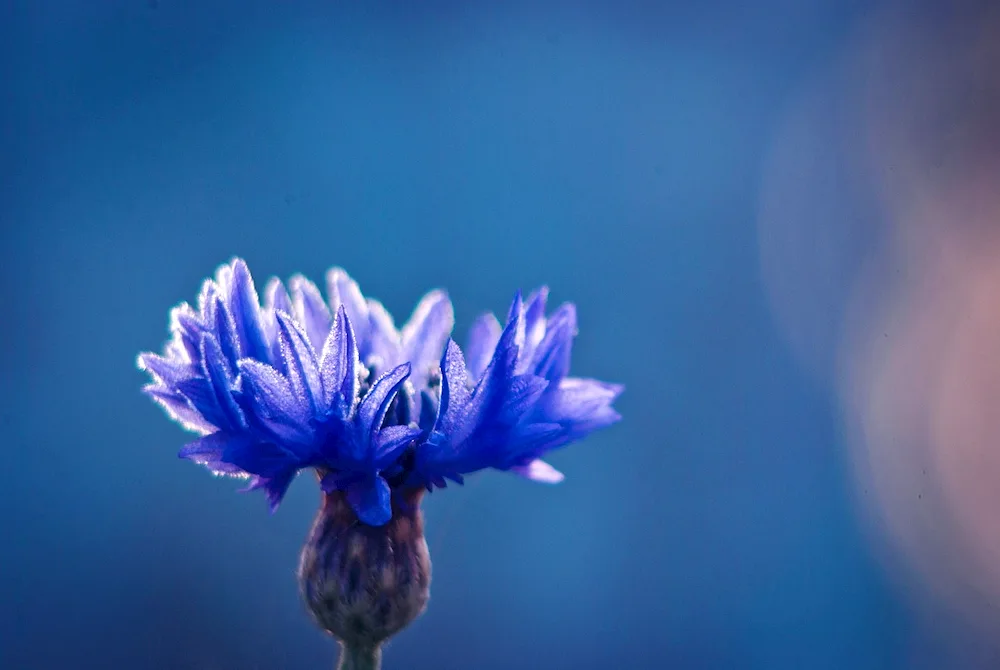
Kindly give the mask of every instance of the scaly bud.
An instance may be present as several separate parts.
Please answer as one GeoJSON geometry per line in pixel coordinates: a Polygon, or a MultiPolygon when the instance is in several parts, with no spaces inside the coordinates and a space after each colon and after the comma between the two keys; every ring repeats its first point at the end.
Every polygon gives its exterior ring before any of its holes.
{"type": "Polygon", "coordinates": [[[379,667],[382,643],[414,620],[425,610],[429,597],[431,563],[423,531],[423,518],[419,506],[423,491],[418,489],[405,495],[399,505],[394,500],[391,521],[377,528],[360,522],[341,491],[326,494],[302,551],[298,576],[301,594],[317,624],[341,642],[342,650],[340,668],[344,670],[373,670],[379,667]]]}

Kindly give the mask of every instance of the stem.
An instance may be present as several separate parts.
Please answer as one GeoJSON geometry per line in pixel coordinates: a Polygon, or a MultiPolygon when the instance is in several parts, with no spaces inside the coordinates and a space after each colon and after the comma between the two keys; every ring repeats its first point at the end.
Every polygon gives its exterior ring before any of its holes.
{"type": "Polygon", "coordinates": [[[341,643],[341,652],[338,666],[338,670],[380,670],[382,653],[380,646],[375,648],[351,646],[341,643]]]}

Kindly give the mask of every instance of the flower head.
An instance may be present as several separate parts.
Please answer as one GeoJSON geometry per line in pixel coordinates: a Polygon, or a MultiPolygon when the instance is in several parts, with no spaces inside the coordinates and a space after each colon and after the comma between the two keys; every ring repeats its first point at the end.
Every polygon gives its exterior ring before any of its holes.
{"type": "Polygon", "coordinates": [[[537,481],[558,482],[563,476],[540,459],[547,453],[620,419],[612,405],[622,386],[568,376],[572,341],[576,333],[575,307],[566,303],[546,317],[547,289],[536,291],[525,301],[516,295],[504,327],[492,314],[481,316],[472,327],[465,354],[450,337],[454,321],[451,303],[441,290],[426,295],[400,330],[380,302],[364,298],[358,286],[342,269],[332,269],[327,276],[327,300],[313,283],[300,276],[291,279],[288,290],[278,279],[270,280],[262,306],[246,264],[238,258],[205,281],[195,308],[184,302],[170,313],[172,337],[161,354],[141,353],[137,364],[153,378],[144,390],[178,422],[203,436],[182,448],[179,456],[198,462],[217,474],[249,478],[249,489],[264,489],[273,511],[297,473],[308,467],[318,471],[324,492],[341,491],[360,522],[379,527],[391,519],[394,497],[404,490],[444,488],[447,479],[461,483],[465,475],[489,468],[510,471],[537,481]]]}

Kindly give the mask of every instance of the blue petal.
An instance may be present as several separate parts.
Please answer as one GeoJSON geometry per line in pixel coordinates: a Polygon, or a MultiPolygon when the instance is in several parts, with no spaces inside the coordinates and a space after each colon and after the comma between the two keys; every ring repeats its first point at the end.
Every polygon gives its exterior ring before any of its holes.
{"type": "Polygon", "coordinates": [[[211,333],[217,341],[221,352],[231,367],[235,367],[237,360],[242,357],[242,353],[234,321],[221,297],[217,296],[209,306],[206,316],[211,333]]]}
{"type": "Polygon", "coordinates": [[[309,341],[316,350],[320,351],[329,334],[331,323],[331,314],[318,288],[311,282],[301,275],[296,275],[290,282],[295,316],[303,327],[309,341]]]}
{"type": "Polygon", "coordinates": [[[240,435],[219,431],[201,438],[184,446],[178,453],[179,458],[187,459],[199,464],[203,465],[216,474],[235,476],[244,476],[248,473],[235,465],[225,460],[223,456],[226,450],[232,448],[232,444],[242,444],[249,443],[250,438],[245,435],[240,435]]]}
{"type": "Polygon", "coordinates": [[[251,477],[250,488],[265,489],[273,510],[300,468],[314,465],[331,470],[320,483],[325,490],[343,490],[362,523],[381,526],[392,514],[387,476],[431,489],[463,480],[463,475],[490,466],[540,481],[555,482],[562,477],[539,456],[620,419],[612,405],[622,387],[568,376],[576,323],[575,307],[566,303],[547,319],[548,288],[541,287],[526,298],[516,293],[503,328],[491,314],[480,317],[472,327],[465,356],[449,336],[454,320],[453,308],[444,291],[428,292],[400,333],[382,304],[364,298],[358,286],[342,269],[328,272],[330,310],[315,285],[300,276],[292,279],[293,300],[279,280],[269,283],[262,308],[246,263],[236,258],[203,283],[196,310],[183,303],[171,312],[171,338],[160,356],[143,354],[138,363],[155,381],[144,390],[174,418],[209,435],[185,447],[180,454],[220,473],[251,477]],[[377,378],[359,403],[361,379],[377,378]],[[427,387],[440,365],[441,388],[427,387]],[[399,456],[412,450],[415,459],[399,456]],[[410,421],[419,414],[419,428],[410,421]]]}
{"type": "Polygon", "coordinates": [[[147,352],[139,355],[137,362],[137,367],[151,375],[157,381],[169,388],[174,387],[180,381],[197,376],[201,373],[199,368],[186,361],[162,357],[153,353],[147,352]]]}
{"type": "Polygon", "coordinates": [[[400,333],[404,359],[411,363],[412,369],[411,381],[417,390],[425,388],[430,372],[437,364],[454,325],[454,314],[452,305],[446,293],[442,291],[431,291],[423,298],[415,309],[411,317],[400,333]]]}
{"type": "Polygon", "coordinates": [[[548,287],[543,286],[530,295],[526,303],[525,314],[525,338],[519,356],[521,360],[528,361],[532,359],[535,350],[541,342],[546,332],[545,308],[549,291],[548,287]]]}
{"type": "Polygon", "coordinates": [[[386,413],[396,393],[411,372],[408,362],[398,366],[377,380],[359,405],[357,414],[359,425],[363,434],[368,437],[368,443],[372,442],[376,431],[380,428],[386,413]]]}
{"type": "Polygon", "coordinates": [[[382,428],[377,435],[374,446],[374,464],[376,469],[381,470],[389,466],[397,457],[402,449],[414,441],[423,432],[419,429],[406,426],[396,425],[382,428]]]}
{"type": "Polygon", "coordinates": [[[199,355],[199,345],[201,333],[206,330],[206,326],[201,321],[199,316],[188,303],[183,303],[171,310],[170,315],[170,330],[182,344],[190,360],[197,360],[199,355]]]}
{"type": "Polygon", "coordinates": [[[233,317],[243,356],[265,361],[269,360],[269,352],[261,319],[259,298],[251,276],[245,262],[241,259],[234,259],[232,266],[232,282],[227,302],[229,310],[233,317]]]}
{"type": "Polygon", "coordinates": [[[265,309],[274,312],[281,311],[289,314],[293,314],[292,304],[289,295],[282,282],[276,278],[272,278],[268,283],[265,290],[265,309]]]}
{"type": "Polygon", "coordinates": [[[170,391],[152,384],[144,387],[143,391],[162,407],[172,419],[178,422],[188,430],[204,433],[215,431],[216,427],[207,421],[191,404],[186,397],[177,392],[170,391]]]}
{"type": "Polygon", "coordinates": [[[391,316],[380,302],[373,300],[368,300],[367,305],[369,317],[369,332],[367,342],[363,345],[359,338],[359,347],[363,361],[376,369],[377,374],[384,372],[388,367],[398,364],[403,359],[401,337],[391,316]]]}
{"type": "MultiPolygon", "coordinates": [[[[467,370],[461,351],[453,340],[449,340],[441,363],[442,373],[441,398],[434,427],[428,436],[416,449],[415,473],[411,481],[416,484],[426,483],[432,489],[434,484],[443,489],[444,482],[441,475],[461,472],[471,472],[489,465],[484,460],[483,451],[492,446],[479,438],[477,431],[480,427],[482,415],[475,414],[470,407],[470,394],[467,383],[467,370]]],[[[481,385],[482,391],[486,392],[494,388],[481,385]]]]}
{"type": "Polygon", "coordinates": [[[523,346],[526,337],[524,305],[521,292],[517,291],[508,312],[507,325],[509,327],[513,326],[514,334],[512,344],[517,348],[523,346]]]}
{"type": "Polygon", "coordinates": [[[320,364],[320,373],[324,395],[323,402],[324,409],[331,409],[342,418],[346,419],[353,406],[359,390],[359,355],[354,336],[352,325],[342,306],[337,312],[334,322],[323,348],[320,364]],[[343,404],[337,407],[338,402],[343,404]]]}
{"type": "Polygon", "coordinates": [[[285,495],[290,484],[298,473],[298,469],[290,469],[277,474],[272,477],[265,477],[255,476],[251,479],[251,483],[242,491],[246,492],[261,489],[265,490],[265,497],[269,504],[269,510],[273,515],[285,495]]]}
{"type": "Polygon", "coordinates": [[[532,410],[535,404],[544,392],[548,385],[548,381],[542,378],[529,375],[522,375],[512,379],[503,395],[503,401],[499,408],[495,411],[494,418],[497,422],[507,425],[513,425],[517,423],[528,413],[532,410]]]}
{"type": "Polygon", "coordinates": [[[222,413],[226,418],[229,424],[219,427],[234,429],[242,428],[246,426],[245,420],[232,394],[232,388],[234,379],[218,342],[211,334],[206,333],[202,337],[201,347],[202,367],[205,377],[209,382],[216,398],[218,406],[222,413]]]}
{"type": "Polygon", "coordinates": [[[558,392],[553,401],[558,412],[570,418],[586,418],[602,408],[611,404],[624,390],[624,386],[591,379],[570,377],[562,379],[558,387],[558,392]]]}
{"type": "Polygon", "coordinates": [[[356,338],[360,349],[364,348],[368,341],[369,331],[369,320],[368,307],[357,283],[341,268],[332,268],[327,274],[328,293],[332,310],[335,313],[342,305],[354,328],[356,338]]]}
{"type": "Polygon", "coordinates": [[[539,407],[536,415],[540,420],[557,422],[564,426],[565,435],[552,448],[583,437],[591,432],[611,425],[621,418],[611,405],[624,389],[621,385],[604,383],[596,380],[575,378],[563,378],[555,390],[549,394],[543,405],[539,407]]]}
{"type": "Polygon", "coordinates": [[[314,351],[300,327],[286,314],[278,312],[276,316],[278,324],[278,338],[291,390],[297,397],[301,398],[314,414],[322,399],[322,387],[318,362],[314,351]]]}
{"type": "Polygon", "coordinates": [[[228,294],[232,283],[233,270],[231,264],[223,264],[217,267],[215,275],[215,282],[217,290],[220,294],[228,294]]]}
{"type": "Polygon", "coordinates": [[[248,439],[230,440],[222,451],[220,460],[232,464],[243,471],[264,478],[273,478],[302,465],[300,459],[290,452],[274,442],[259,442],[248,439]]]}
{"type": "Polygon", "coordinates": [[[176,391],[186,398],[190,404],[203,418],[206,423],[213,428],[223,429],[231,427],[231,422],[227,417],[220,406],[214,389],[211,383],[203,376],[182,380],[176,384],[176,391]]]}
{"type": "Polygon", "coordinates": [[[552,448],[565,434],[565,429],[563,425],[556,423],[530,423],[518,426],[506,436],[507,442],[505,451],[494,464],[495,468],[506,469],[514,465],[522,464],[541,455],[552,448]]]}
{"type": "Polygon", "coordinates": [[[500,323],[493,314],[488,313],[480,316],[473,324],[470,331],[467,345],[465,349],[469,375],[474,382],[481,378],[493,355],[503,329],[500,323]]]}
{"type": "Polygon", "coordinates": [[[360,521],[370,526],[381,526],[388,522],[391,517],[391,496],[389,486],[385,479],[380,476],[376,475],[350,485],[347,490],[347,500],[357,515],[360,521]]]}
{"type": "Polygon", "coordinates": [[[197,300],[198,311],[201,317],[201,320],[207,324],[205,317],[218,294],[218,287],[213,279],[206,279],[202,284],[197,300]]]}
{"type": "Polygon", "coordinates": [[[427,391],[421,391],[420,414],[418,424],[422,430],[430,431],[435,423],[437,414],[439,410],[438,403],[427,391]]]}
{"type": "Polygon", "coordinates": [[[524,463],[524,456],[533,454],[532,450],[561,434],[563,427],[552,421],[541,427],[523,423],[533,414],[548,385],[545,379],[529,374],[514,375],[518,349],[516,342],[518,337],[525,338],[524,313],[519,298],[515,298],[512,315],[498,342],[489,365],[470,397],[466,380],[466,368],[460,351],[454,342],[449,342],[442,365],[443,380],[439,414],[433,432],[417,449],[415,468],[419,475],[416,479],[438,483],[437,478],[472,472],[491,466],[503,469],[524,463]]]}
{"type": "Polygon", "coordinates": [[[242,398],[248,406],[253,417],[258,421],[278,439],[302,445],[309,444],[312,436],[309,425],[309,414],[301,399],[293,394],[289,381],[275,369],[268,365],[251,359],[245,359],[238,362],[244,384],[242,398]]]}
{"type": "Polygon", "coordinates": [[[188,302],[184,302],[170,310],[170,330],[173,331],[181,330],[193,336],[199,334],[205,330],[205,325],[201,320],[199,313],[194,310],[188,302]]]}
{"type": "Polygon", "coordinates": [[[534,357],[532,368],[535,373],[553,382],[557,382],[568,374],[570,365],[573,338],[576,336],[577,326],[575,306],[570,303],[566,303],[559,308],[549,320],[549,324],[544,338],[540,344],[534,357]]]}
{"type": "Polygon", "coordinates": [[[511,310],[514,315],[503,331],[487,369],[479,380],[473,393],[468,413],[479,420],[492,416],[502,407],[513,373],[518,350],[516,342],[519,332],[523,340],[523,320],[521,316],[522,309],[517,308],[521,301],[519,293],[511,310]]]}
{"type": "Polygon", "coordinates": [[[281,353],[277,335],[278,329],[276,315],[281,312],[292,316],[293,311],[290,299],[284,286],[280,280],[274,278],[269,281],[265,291],[265,307],[262,313],[262,324],[268,344],[268,358],[259,360],[271,363],[283,374],[287,372],[281,353]]]}
{"type": "Polygon", "coordinates": [[[321,489],[327,493],[339,490],[344,491],[351,485],[364,479],[367,475],[353,471],[337,471],[325,474],[322,478],[320,482],[321,489]]]}
{"type": "Polygon", "coordinates": [[[438,418],[435,424],[435,430],[448,434],[455,435],[463,418],[463,413],[471,395],[468,387],[466,366],[460,349],[454,340],[449,340],[446,346],[445,352],[441,362],[442,378],[441,396],[438,411],[438,418]]]}
{"type": "Polygon", "coordinates": [[[264,482],[265,496],[269,506],[269,511],[273,514],[280,504],[294,478],[298,474],[298,470],[288,470],[273,477],[264,482]]]}

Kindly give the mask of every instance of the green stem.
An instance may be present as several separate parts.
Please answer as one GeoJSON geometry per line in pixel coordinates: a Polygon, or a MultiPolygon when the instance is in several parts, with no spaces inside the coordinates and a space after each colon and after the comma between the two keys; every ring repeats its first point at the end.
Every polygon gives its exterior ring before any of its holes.
{"type": "Polygon", "coordinates": [[[342,643],[338,670],[380,670],[382,653],[379,647],[374,648],[350,646],[342,643]]]}

